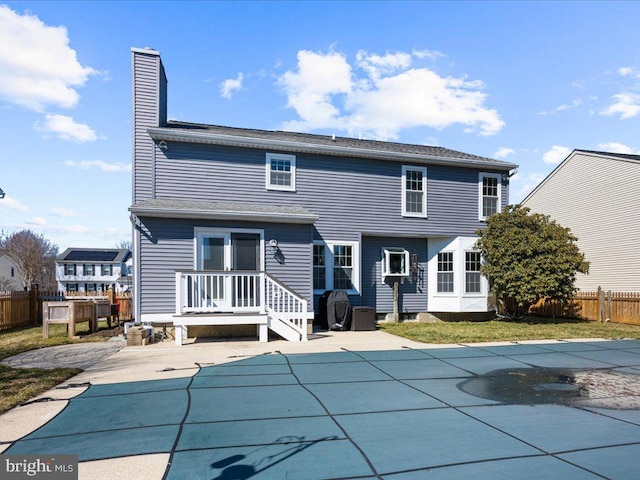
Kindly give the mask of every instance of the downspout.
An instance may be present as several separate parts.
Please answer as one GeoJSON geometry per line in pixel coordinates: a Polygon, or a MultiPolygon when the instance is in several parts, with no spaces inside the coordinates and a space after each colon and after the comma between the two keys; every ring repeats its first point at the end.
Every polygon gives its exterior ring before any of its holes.
{"type": "Polygon", "coordinates": [[[132,224],[133,234],[133,257],[134,261],[133,284],[134,315],[135,324],[141,324],[141,312],[140,295],[141,291],[140,270],[140,227],[138,218],[133,214],[130,215],[130,220],[132,224]]]}

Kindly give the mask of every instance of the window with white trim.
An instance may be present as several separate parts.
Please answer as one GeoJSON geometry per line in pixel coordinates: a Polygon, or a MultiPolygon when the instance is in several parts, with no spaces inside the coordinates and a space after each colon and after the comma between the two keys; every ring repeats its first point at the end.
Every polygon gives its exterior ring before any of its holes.
{"type": "Polygon", "coordinates": [[[325,257],[326,246],[323,244],[313,244],[313,286],[314,290],[326,290],[326,271],[327,269],[325,257]]]}
{"type": "Polygon", "coordinates": [[[465,293],[481,293],[481,276],[480,272],[481,266],[481,256],[480,252],[465,252],[465,293]]]}
{"type": "Polygon", "coordinates": [[[85,291],[88,292],[95,292],[97,289],[97,284],[95,283],[87,283],[85,286],[85,291]]]}
{"type": "Polygon", "coordinates": [[[76,265],[74,264],[64,264],[64,274],[67,275],[73,276],[76,275],[76,265]]]}
{"type": "Polygon", "coordinates": [[[427,217],[427,208],[426,197],[427,193],[426,188],[427,171],[426,167],[402,166],[402,215],[414,217],[427,217]]]}
{"type": "Polygon", "coordinates": [[[101,275],[104,276],[111,276],[113,271],[113,266],[109,264],[103,264],[101,267],[101,275]]]}
{"type": "Polygon", "coordinates": [[[67,292],[77,292],[78,290],[78,284],[76,283],[70,283],[68,284],[67,285],[67,292]]]}
{"type": "Polygon", "coordinates": [[[383,249],[382,274],[382,280],[384,281],[387,276],[391,276],[406,277],[410,275],[410,254],[406,249],[398,247],[387,247],[383,249]]]}
{"type": "Polygon", "coordinates": [[[318,241],[313,245],[313,284],[315,293],[321,293],[327,290],[345,290],[351,294],[358,294],[359,288],[360,266],[358,242],[339,242],[334,243],[318,241]]]}
{"type": "Polygon", "coordinates": [[[333,288],[341,290],[353,290],[354,254],[352,245],[333,245],[333,252],[334,261],[333,268],[333,288]]]}
{"type": "Polygon", "coordinates": [[[293,155],[266,153],[266,189],[270,190],[296,191],[295,183],[296,171],[296,157],[293,155]]]}
{"type": "Polygon", "coordinates": [[[479,212],[480,220],[484,220],[494,214],[500,212],[501,208],[500,190],[501,190],[501,174],[479,173],[479,212]]]}
{"type": "Polygon", "coordinates": [[[95,270],[95,266],[92,264],[84,264],[83,267],[83,274],[89,276],[94,275],[95,270]]]}
{"type": "Polygon", "coordinates": [[[440,252],[438,255],[437,282],[437,293],[454,293],[454,277],[453,256],[453,252],[440,252]]]}

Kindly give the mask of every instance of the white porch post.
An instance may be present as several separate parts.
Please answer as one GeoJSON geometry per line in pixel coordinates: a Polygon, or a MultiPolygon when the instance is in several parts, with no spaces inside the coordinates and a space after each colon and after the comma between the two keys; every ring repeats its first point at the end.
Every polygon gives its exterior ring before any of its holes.
{"type": "Polygon", "coordinates": [[[181,303],[183,292],[181,286],[181,280],[182,276],[181,272],[176,272],[175,275],[175,315],[181,315],[182,313],[181,303]]]}

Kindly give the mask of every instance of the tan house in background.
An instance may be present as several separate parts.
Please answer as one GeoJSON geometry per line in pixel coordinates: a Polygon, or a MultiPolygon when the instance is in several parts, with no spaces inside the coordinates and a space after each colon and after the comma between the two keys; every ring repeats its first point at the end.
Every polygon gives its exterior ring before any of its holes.
{"type": "Polygon", "coordinates": [[[548,215],[564,227],[568,227],[578,239],[578,245],[590,264],[590,273],[586,275],[578,274],[576,285],[581,291],[594,291],[600,286],[604,290],[623,292],[640,292],[640,155],[612,153],[583,150],[575,150],[520,203],[533,211],[548,215]]]}

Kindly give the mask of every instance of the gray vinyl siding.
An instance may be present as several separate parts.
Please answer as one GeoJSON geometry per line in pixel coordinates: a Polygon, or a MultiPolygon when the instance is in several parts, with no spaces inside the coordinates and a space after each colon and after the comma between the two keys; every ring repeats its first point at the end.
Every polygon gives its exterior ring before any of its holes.
{"type": "Polygon", "coordinates": [[[583,291],[596,290],[600,285],[604,290],[621,291],[640,291],[640,251],[637,244],[640,237],[640,222],[637,217],[640,206],[640,162],[602,155],[577,152],[572,155],[551,174],[523,203],[533,211],[549,215],[564,227],[568,227],[578,238],[578,245],[590,263],[590,275],[578,275],[576,285],[583,291]]]}
{"type": "Polygon", "coordinates": [[[166,100],[166,79],[159,55],[133,52],[132,57],[133,81],[133,117],[134,121],[133,142],[133,202],[144,199],[153,198],[153,157],[154,143],[147,133],[147,128],[159,125],[160,119],[163,115],[166,123],[166,101],[161,113],[159,100],[162,94],[166,100]]]}
{"type": "Polygon", "coordinates": [[[307,225],[249,224],[242,222],[225,222],[176,220],[142,217],[141,256],[144,260],[139,267],[141,314],[171,313],[175,311],[175,270],[193,270],[195,265],[194,252],[194,227],[263,229],[265,241],[265,259],[266,271],[307,299],[310,311],[313,307],[310,258],[311,254],[311,227],[307,225]],[[282,256],[278,262],[268,245],[271,238],[277,239],[282,256]]]}
{"type": "MultiPolygon", "coordinates": [[[[402,163],[302,154],[296,155],[296,192],[268,191],[265,186],[265,150],[175,143],[171,142],[167,150],[156,152],[156,198],[175,198],[233,202],[257,202],[275,205],[300,205],[320,217],[315,224],[316,237],[328,240],[359,240],[361,234],[404,236],[446,236],[471,235],[485,224],[478,219],[478,173],[485,170],[439,166],[427,166],[427,218],[402,217],[402,163]]],[[[502,204],[507,205],[507,186],[502,186],[502,204]]]]}
{"type": "Polygon", "coordinates": [[[367,237],[362,238],[362,292],[361,305],[376,307],[377,313],[393,313],[393,277],[386,278],[384,284],[381,277],[382,267],[382,251],[384,247],[400,247],[418,255],[419,271],[416,280],[412,277],[405,277],[404,283],[399,284],[399,312],[404,313],[426,312],[428,308],[427,293],[427,239],[382,237],[367,237]]]}

